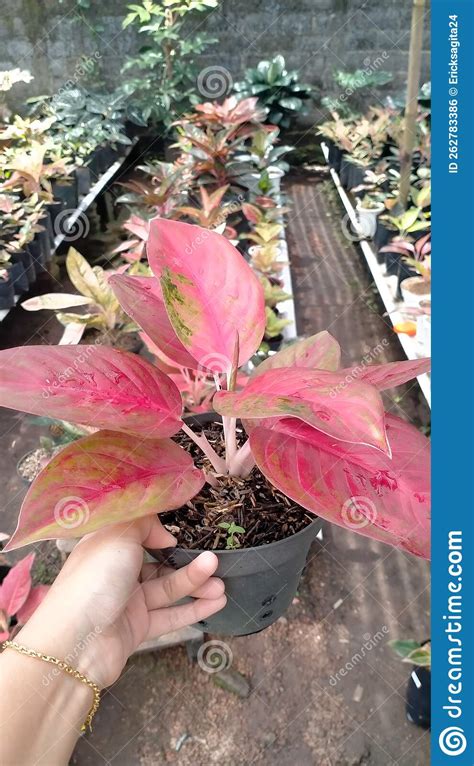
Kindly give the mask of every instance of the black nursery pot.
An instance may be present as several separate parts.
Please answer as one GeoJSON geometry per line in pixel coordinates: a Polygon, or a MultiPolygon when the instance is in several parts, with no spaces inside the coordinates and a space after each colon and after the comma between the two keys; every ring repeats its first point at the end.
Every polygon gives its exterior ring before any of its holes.
{"type": "Polygon", "coordinates": [[[36,276],[46,271],[46,259],[42,245],[40,241],[36,235],[35,239],[28,243],[27,248],[31,255],[33,260],[36,276]]]}
{"type": "Polygon", "coordinates": [[[341,164],[342,157],[343,153],[341,149],[331,142],[329,146],[328,165],[332,168],[338,173],[340,172],[341,164]]]}
{"type": "Polygon", "coordinates": [[[20,260],[15,261],[11,260],[11,276],[14,290],[15,294],[23,294],[29,290],[29,280],[23,264],[20,260]]]}
{"type": "Polygon", "coordinates": [[[52,188],[54,199],[62,202],[64,208],[72,211],[76,209],[78,204],[78,198],[77,179],[75,173],[72,173],[67,182],[53,181],[52,188]]]}
{"type": "Polygon", "coordinates": [[[64,202],[60,200],[56,200],[48,204],[48,209],[54,236],[55,229],[55,225],[56,219],[62,212],[65,208],[64,202]]]}
{"type": "Polygon", "coordinates": [[[340,181],[343,188],[348,189],[349,187],[349,181],[352,164],[348,158],[342,156],[340,164],[340,181]]]}
{"type": "Polygon", "coordinates": [[[12,263],[20,262],[23,266],[24,272],[30,286],[35,283],[36,279],[36,272],[33,260],[31,253],[27,250],[21,250],[16,252],[11,255],[11,259],[12,263]]]}
{"type": "MultiPolygon", "coordinates": [[[[265,545],[234,550],[215,550],[219,563],[215,575],[224,580],[227,604],[220,612],[195,625],[209,633],[231,636],[241,636],[256,633],[273,624],[289,607],[295,595],[310,547],[321,527],[321,522],[317,517],[311,524],[290,537],[265,545]]],[[[176,569],[180,569],[199,555],[203,550],[176,548],[170,548],[163,551],[149,551],[176,569]]]]}
{"type": "Polygon", "coordinates": [[[429,729],[431,725],[431,672],[429,668],[416,666],[413,670],[408,682],[406,693],[406,714],[409,721],[425,729],[429,729]],[[415,682],[414,675],[416,678],[418,683],[415,682]]]}
{"type": "Polygon", "coordinates": [[[51,256],[51,249],[54,245],[54,234],[52,222],[50,213],[47,208],[44,214],[39,220],[39,224],[46,230],[49,241],[49,252],[51,256]]]}
{"type": "Polygon", "coordinates": [[[2,266],[1,269],[7,271],[6,278],[0,277],[0,310],[6,310],[11,308],[15,305],[14,294],[14,287],[11,270],[11,267],[6,266],[2,266]]]}
{"type": "Polygon", "coordinates": [[[91,186],[91,172],[90,168],[86,166],[77,167],[75,171],[77,180],[77,189],[79,197],[83,197],[87,195],[90,190],[91,186]]]}

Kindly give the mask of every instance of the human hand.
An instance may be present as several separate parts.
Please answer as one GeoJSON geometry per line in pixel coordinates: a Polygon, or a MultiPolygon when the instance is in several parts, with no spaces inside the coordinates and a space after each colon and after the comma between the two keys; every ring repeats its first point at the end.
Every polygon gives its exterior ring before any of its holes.
{"type": "Polygon", "coordinates": [[[223,608],[226,602],[223,581],[212,576],[217,567],[217,557],[211,552],[205,552],[180,570],[174,571],[155,564],[143,565],[143,547],[162,548],[176,545],[175,539],[155,516],[140,519],[132,523],[105,528],[87,536],[75,547],[45,599],[15,639],[38,650],[64,659],[102,687],[112,684],[119,676],[129,656],[142,642],[204,619],[223,608]],[[185,596],[193,596],[195,600],[183,605],[172,605],[185,596]]]}

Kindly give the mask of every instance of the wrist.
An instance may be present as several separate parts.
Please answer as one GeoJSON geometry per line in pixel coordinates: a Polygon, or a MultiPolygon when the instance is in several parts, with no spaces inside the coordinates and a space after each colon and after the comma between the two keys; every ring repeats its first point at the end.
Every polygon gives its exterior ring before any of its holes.
{"type": "MultiPolygon", "coordinates": [[[[90,626],[84,618],[82,610],[70,610],[62,608],[65,604],[56,602],[55,595],[52,591],[26,624],[15,637],[15,641],[41,653],[55,657],[81,673],[102,688],[101,677],[98,654],[95,648],[96,639],[99,633],[98,627],[90,626]]],[[[57,675],[63,672],[52,665],[47,673],[57,675]]]]}

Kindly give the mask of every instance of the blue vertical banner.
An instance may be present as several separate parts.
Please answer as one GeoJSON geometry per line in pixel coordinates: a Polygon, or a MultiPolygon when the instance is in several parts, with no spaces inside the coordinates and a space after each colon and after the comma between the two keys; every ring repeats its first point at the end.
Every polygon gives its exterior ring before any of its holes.
{"type": "Polygon", "coordinates": [[[473,347],[474,285],[474,169],[473,154],[474,132],[473,108],[474,42],[474,0],[432,0],[432,72],[433,290],[433,475],[432,658],[432,718],[431,763],[435,766],[450,764],[474,766],[474,596],[474,464],[473,445],[474,351],[473,347]]]}

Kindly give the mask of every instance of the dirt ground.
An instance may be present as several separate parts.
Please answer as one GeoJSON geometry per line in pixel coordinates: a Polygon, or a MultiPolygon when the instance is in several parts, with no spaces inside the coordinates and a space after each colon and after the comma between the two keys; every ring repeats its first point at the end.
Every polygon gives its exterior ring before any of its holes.
{"type": "MultiPolygon", "coordinates": [[[[71,761],[77,766],[153,766],[164,763],[188,766],[219,764],[226,766],[419,766],[429,763],[429,734],[407,722],[404,711],[404,693],[410,670],[391,653],[386,641],[400,637],[427,638],[429,629],[429,571],[427,563],[343,530],[323,525],[323,540],[313,545],[296,600],[284,617],[262,633],[243,638],[223,639],[231,668],[242,674],[250,683],[250,694],[245,700],[215,685],[215,676],[188,659],[185,648],[180,646],[132,658],[119,681],[105,694],[92,732],[81,739],[71,761]]],[[[354,245],[345,239],[339,227],[340,216],[329,187],[316,178],[296,178],[287,186],[291,205],[288,236],[300,335],[327,328],[340,340],[346,362],[355,362],[386,338],[376,363],[404,357],[385,317],[354,245]]],[[[15,472],[16,460],[35,445],[41,431],[26,417],[3,409],[0,413],[0,430],[7,453],[0,465],[0,479],[3,489],[0,530],[11,531],[25,490],[15,472]]],[[[43,311],[20,320],[17,308],[0,328],[0,343],[12,345],[22,343],[57,342],[60,331],[55,319],[43,311]]],[[[387,394],[387,406],[394,412],[425,425],[428,418],[416,383],[387,394]]],[[[46,548],[39,546],[47,566],[51,564],[46,548]]]]}

